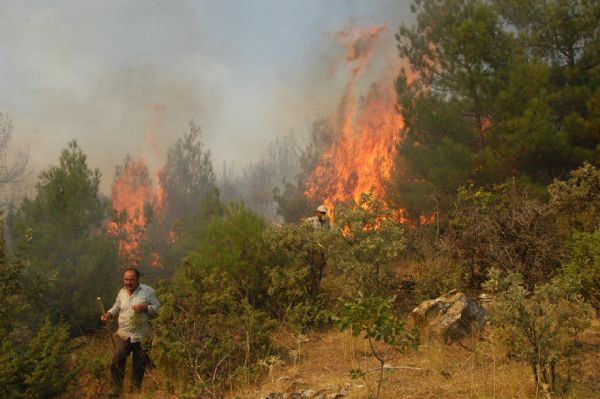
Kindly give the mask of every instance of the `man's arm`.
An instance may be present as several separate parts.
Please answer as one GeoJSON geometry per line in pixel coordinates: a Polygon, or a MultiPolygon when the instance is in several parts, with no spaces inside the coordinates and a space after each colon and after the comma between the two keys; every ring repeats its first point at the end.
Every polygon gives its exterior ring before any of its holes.
{"type": "Polygon", "coordinates": [[[160,303],[154,290],[154,289],[150,288],[150,293],[149,291],[148,299],[149,303],[148,304],[147,311],[149,316],[156,316],[158,310],[161,304],[160,303]]]}
{"type": "Polygon", "coordinates": [[[114,317],[118,315],[120,311],[121,306],[120,305],[120,291],[119,294],[118,294],[114,304],[107,312],[107,314],[110,314],[110,317],[114,317]]]}

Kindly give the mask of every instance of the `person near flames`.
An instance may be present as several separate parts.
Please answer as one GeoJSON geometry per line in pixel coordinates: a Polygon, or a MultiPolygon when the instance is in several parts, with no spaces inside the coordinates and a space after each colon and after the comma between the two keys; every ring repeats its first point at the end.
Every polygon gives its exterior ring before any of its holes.
{"type": "Polygon", "coordinates": [[[152,288],[139,282],[140,272],[134,268],[129,268],[124,271],[123,277],[124,287],[119,291],[114,306],[101,316],[102,322],[118,316],[118,329],[115,335],[115,350],[111,364],[111,376],[112,388],[108,397],[119,397],[122,390],[127,357],[132,353],[133,379],[131,388],[132,392],[139,391],[148,360],[144,347],[147,341],[149,330],[149,317],[155,316],[160,304],[155,292],[152,288]]]}
{"type": "Polygon", "coordinates": [[[321,205],[317,208],[316,215],[305,220],[310,223],[315,230],[328,230],[330,227],[330,221],[328,215],[327,216],[328,210],[325,205],[321,205]]]}

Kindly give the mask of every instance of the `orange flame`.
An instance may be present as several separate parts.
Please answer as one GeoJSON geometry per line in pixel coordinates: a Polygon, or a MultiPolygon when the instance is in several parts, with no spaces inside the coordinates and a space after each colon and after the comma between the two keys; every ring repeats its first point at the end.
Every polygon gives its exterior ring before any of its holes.
{"type": "MultiPolygon", "coordinates": [[[[142,149],[142,154],[150,154],[152,159],[159,160],[163,158],[162,154],[156,142],[156,133],[161,130],[163,115],[166,109],[165,105],[156,104],[152,104],[147,107],[152,111],[152,120],[146,132],[144,143],[144,147],[142,149]]],[[[155,209],[159,211],[163,209],[165,197],[164,190],[161,183],[160,174],[160,168],[156,168],[153,173],[153,178],[156,188],[156,194],[153,203],[155,209]]]]}
{"type": "Polygon", "coordinates": [[[137,160],[127,159],[119,175],[115,177],[111,191],[112,206],[116,214],[116,219],[109,227],[109,232],[122,237],[118,244],[121,255],[125,256],[131,265],[137,265],[139,261],[139,245],[144,236],[147,222],[146,206],[153,203],[153,189],[146,165],[141,159],[137,160]]]}
{"type": "MultiPolygon", "coordinates": [[[[140,261],[139,245],[145,236],[146,228],[149,221],[147,211],[151,205],[154,216],[158,216],[164,205],[164,190],[161,184],[158,171],[151,175],[142,156],[135,160],[128,157],[114,180],[111,193],[112,206],[116,216],[115,220],[109,225],[109,232],[120,237],[119,246],[119,253],[125,257],[130,265],[138,265],[140,261]]],[[[160,129],[162,114],[165,108],[159,105],[153,105],[149,107],[153,112],[153,118],[146,132],[142,152],[146,154],[152,151],[152,155],[156,160],[161,157],[155,141],[155,134],[160,129]]],[[[150,255],[150,266],[160,266],[161,262],[158,254],[153,251],[150,255]]]]}
{"type": "Polygon", "coordinates": [[[358,200],[362,193],[372,191],[376,197],[383,198],[384,192],[383,184],[391,176],[395,148],[403,122],[396,105],[394,88],[390,77],[389,83],[374,83],[359,104],[355,95],[356,88],[376,49],[375,46],[381,33],[386,30],[385,25],[338,33],[336,37],[346,43],[346,61],[350,67],[351,74],[334,120],[334,127],[337,132],[337,136],[332,145],[323,152],[307,183],[306,195],[312,198],[323,198],[325,204],[332,208],[336,201],[358,200]]]}

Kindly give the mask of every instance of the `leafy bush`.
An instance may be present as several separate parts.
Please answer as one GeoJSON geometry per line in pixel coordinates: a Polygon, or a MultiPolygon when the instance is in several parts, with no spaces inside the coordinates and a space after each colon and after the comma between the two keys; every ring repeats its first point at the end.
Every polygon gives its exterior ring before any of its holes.
{"type": "Polygon", "coordinates": [[[53,326],[47,319],[45,322],[29,342],[26,349],[21,350],[3,336],[0,345],[2,349],[0,353],[0,397],[9,398],[50,398],[55,397],[65,392],[68,385],[75,375],[75,371],[68,371],[69,339],[68,326],[63,323],[53,326]]]}
{"type": "Polygon", "coordinates": [[[252,305],[256,305],[264,301],[265,287],[265,267],[263,235],[266,226],[264,220],[249,210],[242,204],[231,203],[225,207],[223,216],[215,216],[203,229],[200,240],[196,244],[195,249],[187,256],[187,262],[209,272],[214,269],[220,269],[226,271],[236,288],[252,305]]]}
{"type": "MultiPolygon", "coordinates": [[[[68,326],[62,322],[54,326],[47,319],[32,337],[24,319],[20,316],[29,305],[26,297],[23,292],[21,283],[26,263],[17,252],[12,262],[6,259],[4,241],[2,235],[2,223],[0,220],[0,398],[48,398],[55,397],[63,393],[74,376],[74,372],[68,370],[67,359],[68,355],[69,331],[68,326]]],[[[22,245],[27,246],[31,237],[30,232],[26,232],[22,245]]]]}
{"type": "Polygon", "coordinates": [[[468,186],[459,188],[455,209],[449,214],[447,223],[442,223],[441,231],[425,225],[416,227],[409,235],[408,252],[419,264],[420,274],[417,281],[417,292],[421,297],[434,296],[450,288],[479,287],[492,267],[508,272],[516,272],[521,274],[527,287],[549,281],[562,265],[576,278],[580,278],[580,271],[588,276],[582,282],[588,298],[594,284],[593,271],[593,235],[600,227],[600,170],[589,164],[585,164],[580,168],[572,171],[566,180],[556,180],[548,188],[547,195],[531,196],[531,192],[520,182],[515,181],[486,188],[468,186]],[[586,233],[579,236],[575,231],[586,233]]]}
{"type": "Polygon", "coordinates": [[[469,278],[469,273],[468,269],[464,263],[459,263],[442,255],[433,255],[433,254],[421,260],[416,275],[415,296],[418,301],[426,300],[438,297],[448,292],[453,289],[460,289],[464,287],[465,283],[469,278]]]}
{"type": "Polygon", "coordinates": [[[557,226],[564,236],[569,236],[573,230],[581,231],[590,233],[600,229],[600,170],[589,163],[584,163],[583,166],[570,172],[568,178],[564,180],[555,180],[549,187],[550,200],[558,209],[557,226]]]}
{"type": "Polygon", "coordinates": [[[494,328],[513,356],[529,363],[536,383],[548,386],[554,390],[560,363],[564,361],[571,361],[576,355],[576,338],[590,323],[591,309],[577,294],[579,288],[576,281],[563,278],[555,278],[549,283],[537,286],[532,292],[525,288],[522,277],[517,273],[509,273],[504,278],[498,269],[492,269],[489,274],[490,278],[484,285],[486,289],[496,293],[498,297],[491,309],[491,318],[494,328]]]}
{"type": "Polygon", "coordinates": [[[417,302],[437,297],[453,289],[463,289],[470,284],[470,271],[468,262],[451,256],[454,250],[451,239],[447,236],[446,231],[438,231],[438,225],[428,224],[421,224],[407,230],[407,242],[406,257],[414,268],[412,275],[414,279],[414,298],[417,302]]]}
{"type": "Polygon", "coordinates": [[[281,319],[286,319],[301,330],[308,328],[316,327],[325,321],[324,313],[319,310],[328,304],[331,296],[329,292],[324,292],[320,286],[329,268],[328,253],[332,234],[328,231],[317,231],[307,223],[301,223],[268,228],[264,236],[265,245],[268,251],[268,302],[266,306],[273,315],[281,319]]]}
{"type": "Polygon", "coordinates": [[[196,251],[191,253],[176,272],[170,285],[162,290],[161,299],[162,304],[157,320],[157,335],[154,341],[153,356],[170,381],[179,385],[191,395],[209,395],[217,397],[236,380],[245,379],[245,383],[260,370],[259,361],[268,355],[272,345],[270,334],[276,325],[259,307],[265,294],[264,262],[262,256],[262,235],[264,221],[241,206],[232,205],[226,209],[223,218],[214,218],[206,227],[196,251]]]}
{"type": "Polygon", "coordinates": [[[308,330],[317,330],[325,327],[329,325],[331,320],[331,312],[327,306],[327,304],[317,299],[315,300],[307,301],[298,303],[291,308],[287,320],[292,327],[299,332],[304,332],[308,330]]]}
{"type": "Polygon", "coordinates": [[[163,303],[156,321],[157,327],[157,335],[154,341],[153,356],[159,366],[170,380],[181,385],[188,392],[216,395],[237,379],[246,378],[258,371],[257,362],[268,354],[271,344],[270,332],[274,329],[274,324],[265,313],[252,307],[245,299],[240,299],[234,282],[226,272],[217,270],[199,271],[197,265],[187,262],[176,273],[172,284],[167,293],[161,296],[163,303]]]}
{"type": "MultiPolygon", "coordinates": [[[[379,362],[376,395],[378,399],[384,377],[385,363],[392,359],[396,352],[410,345],[412,338],[404,329],[404,324],[393,312],[393,305],[395,297],[383,298],[372,295],[365,296],[360,290],[355,297],[343,303],[339,317],[335,317],[340,331],[350,330],[353,336],[364,334],[364,338],[368,340],[372,354],[379,362]],[[374,345],[374,341],[382,341],[389,346],[383,348],[378,348],[374,345]]],[[[368,385],[367,375],[368,371],[354,368],[351,372],[352,378],[363,377],[368,385]]],[[[369,389],[372,390],[369,384],[369,389]]]]}
{"type": "Polygon", "coordinates": [[[21,360],[19,356],[15,351],[13,344],[9,340],[3,339],[0,348],[0,396],[4,397],[17,398],[21,396],[23,378],[21,374],[21,360]]]}
{"type": "Polygon", "coordinates": [[[574,232],[572,238],[568,241],[567,245],[570,251],[570,259],[564,263],[561,270],[564,276],[581,282],[581,292],[586,300],[597,309],[600,309],[600,229],[591,233],[583,232],[574,232]]]}
{"type": "MultiPolygon", "coordinates": [[[[9,335],[13,335],[18,324],[17,315],[28,307],[27,301],[22,292],[22,275],[26,264],[18,252],[12,261],[8,260],[6,255],[3,230],[4,225],[2,219],[0,219],[0,335],[7,339],[9,335]]],[[[31,238],[31,232],[28,231],[24,240],[24,246],[28,245],[31,238]]]]}
{"type": "Polygon", "coordinates": [[[371,194],[362,194],[358,202],[353,201],[343,204],[338,204],[335,211],[335,221],[332,231],[334,235],[334,240],[331,245],[330,254],[331,261],[347,281],[349,286],[354,292],[361,291],[368,293],[375,292],[386,292],[390,290],[390,280],[394,275],[387,269],[393,261],[398,259],[402,254],[406,246],[403,227],[397,214],[386,208],[383,202],[371,194]]]}
{"type": "Polygon", "coordinates": [[[448,257],[460,264],[466,264],[470,285],[477,286],[483,282],[488,271],[493,267],[507,271],[521,273],[527,286],[532,286],[537,283],[547,281],[558,267],[563,256],[562,239],[557,233],[555,227],[556,209],[553,204],[536,198],[530,198],[529,192],[515,183],[499,185],[489,190],[466,187],[460,188],[457,207],[451,216],[445,238],[448,257]]]}
{"type": "Polygon", "coordinates": [[[394,274],[386,268],[399,257],[406,246],[402,228],[396,215],[371,194],[364,194],[358,202],[336,205],[335,225],[329,230],[316,230],[308,223],[293,224],[271,228],[266,231],[265,240],[269,253],[269,303],[268,308],[280,319],[286,318],[296,328],[303,330],[325,326],[329,320],[328,313],[336,308],[334,298],[355,293],[360,290],[364,292],[389,292],[394,274]]]}

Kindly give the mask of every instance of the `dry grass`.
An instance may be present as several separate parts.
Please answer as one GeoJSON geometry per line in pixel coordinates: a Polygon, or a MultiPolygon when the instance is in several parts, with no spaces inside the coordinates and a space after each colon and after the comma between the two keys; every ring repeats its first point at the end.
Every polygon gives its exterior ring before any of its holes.
{"type": "MultiPolygon", "coordinates": [[[[471,338],[460,345],[451,346],[434,344],[422,345],[415,351],[410,350],[402,354],[398,354],[390,364],[398,369],[387,370],[381,398],[448,398],[548,398],[548,394],[535,387],[528,365],[506,358],[505,351],[496,344],[492,336],[471,338]]],[[[330,392],[348,383],[354,386],[346,398],[363,399],[370,397],[369,390],[363,381],[350,379],[348,370],[359,367],[368,370],[377,368],[377,361],[371,356],[365,339],[352,337],[349,333],[331,332],[311,334],[308,342],[300,343],[290,333],[282,334],[277,343],[291,350],[299,350],[299,357],[273,369],[260,385],[239,390],[230,394],[229,398],[260,398],[270,392],[299,392],[305,389],[319,390],[328,388],[330,392]]],[[[597,322],[587,333],[585,340],[589,350],[580,366],[570,392],[561,395],[555,394],[551,397],[574,398],[600,398],[598,387],[600,364],[600,329],[597,322]]],[[[376,385],[374,372],[368,381],[372,387],[376,385]]]]}
{"type": "MultiPolygon", "coordinates": [[[[549,398],[547,394],[536,388],[527,365],[507,358],[490,335],[465,340],[461,345],[450,346],[437,344],[421,345],[416,351],[410,350],[395,357],[389,364],[399,368],[387,371],[381,397],[386,398],[444,399],[465,398],[497,399],[510,398],[549,398]]],[[[300,392],[306,389],[336,391],[346,384],[352,384],[353,388],[345,398],[351,399],[365,399],[369,397],[369,390],[363,380],[352,380],[349,376],[349,370],[354,368],[375,369],[379,363],[371,356],[366,340],[336,331],[310,334],[300,339],[288,330],[279,332],[275,344],[280,350],[282,362],[266,372],[260,381],[253,382],[228,394],[228,398],[258,399],[270,392],[300,392]]],[[[588,354],[572,367],[573,382],[571,392],[564,394],[553,394],[552,398],[600,398],[600,320],[595,320],[591,328],[585,332],[581,348],[588,354]]],[[[78,381],[64,398],[100,398],[108,389],[108,368],[103,374],[95,377],[85,372],[80,374],[78,381]]],[[[157,398],[178,398],[179,394],[169,394],[162,388],[163,380],[159,370],[153,369],[145,376],[143,392],[137,395],[125,394],[123,398],[136,399],[157,398]]],[[[89,343],[76,351],[73,356],[95,358],[108,366],[111,352],[109,343],[90,338],[89,343]]],[[[375,373],[371,373],[368,383],[375,387],[375,373]]]]}

